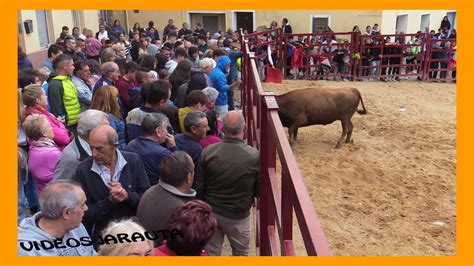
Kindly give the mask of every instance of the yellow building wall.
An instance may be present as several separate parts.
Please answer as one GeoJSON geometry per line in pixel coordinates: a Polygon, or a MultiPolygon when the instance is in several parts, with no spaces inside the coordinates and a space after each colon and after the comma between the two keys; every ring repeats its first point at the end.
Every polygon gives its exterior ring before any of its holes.
{"type": "MultiPolygon", "coordinates": [[[[154,21],[155,26],[158,30],[161,36],[164,28],[167,24],[169,18],[173,19],[174,23],[179,29],[182,27],[182,23],[184,22],[188,23],[190,29],[195,29],[195,25],[190,25],[190,13],[215,14],[225,14],[225,21],[219,21],[219,28],[224,31],[228,28],[232,28],[233,15],[231,10],[139,10],[139,13],[135,13],[132,9],[127,11],[127,16],[129,28],[128,31],[132,27],[134,23],[139,23],[142,28],[146,28],[149,21],[154,21]]],[[[196,22],[200,22],[201,15],[195,15],[196,22]]]]}
{"type": "MultiPolygon", "coordinates": [[[[36,14],[36,10],[20,10],[18,14],[19,16],[22,30],[18,35],[19,44],[27,54],[30,54],[45,50],[47,47],[40,47],[39,35],[36,14]],[[33,32],[29,34],[25,34],[23,22],[26,20],[32,20],[33,28],[33,32]]],[[[73,18],[71,10],[47,10],[47,14],[49,42],[54,43],[60,34],[63,26],[68,26],[70,29],[70,33],[72,33],[73,23],[73,18]]],[[[86,27],[98,32],[98,22],[99,10],[85,10],[79,12],[80,14],[82,24],[80,28],[86,27]]]]}
{"type": "Polygon", "coordinates": [[[40,50],[39,38],[38,29],[35,10],[20,10],[19,15],[21,19],[21,26],[22,30],[19,34],[19,45],[23,47],[24,52],[28,54],[40,50]],[[32,20],[33,22],[33,32],[29,34],[25,34],[25,29],[23,23],[26,20],[32,20]]]}
{"type": "Polygon", "coordinates": [[[73,19],[71,10],[51,10],[51,13],[52,21],[49,21],[49,25],[51,25],[52,35],[51,34],[49,35],[53,38],[49,41],[54,43],[56,39],[59,38],[61,31],[63,26],[68,26],[69,28],[69,33],[72,34],[73,23],[73,19]]]}
{"type": "Polygon", "coordinates": [[[142,28],[147,28],[149,20],[154,22],[154,27],[157,28],[160,34],[160,38],[162,36],[162,32],[165,26],[167,25],[170,18],[173,19],[175,25],[179,28],[181,28],[183,22],[187,22],[184,15],[185,11],[181,10],[139,10],[139,13],[135,13],[132,9],[127,11],[128,23],[129,27],[127,30],[127,32],[132,28],[134,23],[139,23],[142,28]]]}
{"type": "MultiPolygon", "coordinates": [[[[231,23],[231,19],[229,19],[229,16],[227,11],[222,11],[222,13],[201,13],[189,12],[194,15],[193,16],[192,24],[191,26],[191,21],[187,22],[190,28],[194,30],[196,27],[196,23],[201,23],[201,25],[205,25],[203,23],[203,16],[210,14],[217,15],[218,17],[218,23],[217,28],[225,31],[228,24],[231,23]]],[[[188,18],[186,13],[186,19],[188,18]]],[[[211,32],[212,35],[215,32],[211,32]]]]}
{"type": "Polygon", "coordinates": [[[282,19],[287,18],[293,30],[293,33],[312,33],[312,16],[329,16],[329,27],[336,32],[343,32],[352,31],[353,25],[358,25],[361,29],[368,25],[372,25],[375,23],[381,24],[382,10],[256,10],[256,27],[264,25],[268,27],[270,26],[271,21],[275,20],[278,24],[278,28],[282,26],[282,19]]]}
{"type": "Polygon", "coordinates": [[[420,30],[421,20],[421,16],[424,14],[430,14],[430,30],[434,30],[437,32],[440,26],[442,18],[448,13],[455,10],[384,10],[382,17],[382,25],[381,30],[382,34],[391,34],[395,33],[396,27],[397,15],[408,15],[407,32],[405,33],[415,33],[420,30]]]}
{"type": "Polygon", "coordinates": [[[81,32],[84,27],[90,29],[92,29],[93,32],[97,32],[99,29],[98,25],[99,21],[98,22],[99,16],[99,11],[97,10],[84,10],[83,12],[83,16],[84,20],[83,21],[84,25],[81,25],[81,32]]]}
{"type": "MultiPolygon", "coordinates": [[[[381,24],[381,20],[382,10],[235,10],[238,12],[255,12],[255,23],[254,28],[264,25],[268,27],[273,20],[277,21],[280,28],[281,22],[284,17],[288,18],[294,33],[307,33],[312,31],[312,15],[318,15],[329,16],[330,27],[335,31],[351,31],[354,25],[358,25],[362,28],[368,25],[373,25],[375,22],[381,24]]],[[[175,24],[179,29],[183,22],[190,23],[188,13],[225,13],[225,24],[220,23],[219,27],[224,31],[228,28],[232,28],[235,23],[233,23],[234,17],[234,10],[143,10],[139,10],[139,13],[136,13],[132,10],[127,10],[129,27],[132,27],[135,22],[139,23],[141,27],[147,27],[148,21],[155,21],[155,26],[161,33],[169,18],[173,19],[175,24]]],[[[191,29],[195,29],[195,25],[189,25],[191,29]]]]}

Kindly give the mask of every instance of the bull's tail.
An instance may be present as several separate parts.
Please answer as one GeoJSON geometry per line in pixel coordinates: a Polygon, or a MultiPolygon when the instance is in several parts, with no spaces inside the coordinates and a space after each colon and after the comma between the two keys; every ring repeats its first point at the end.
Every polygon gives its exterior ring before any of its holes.
{"type": "Polygon", "coordinates": [[[364,105],[362,97],[360,93],[356,88],[355,90],[360,100],[360,102],[363,108],[363,110],[358,110],[356,111],[360,114],[367,114],[368,112],[364,105]]]}

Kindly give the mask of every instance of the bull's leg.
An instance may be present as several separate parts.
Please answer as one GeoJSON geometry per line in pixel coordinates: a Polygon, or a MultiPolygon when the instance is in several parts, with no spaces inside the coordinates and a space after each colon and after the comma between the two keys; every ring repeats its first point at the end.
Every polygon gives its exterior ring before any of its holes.
{"type": "Polygon", "coordinates": [[[339,149],[341,146],[342,142],[343,142],[346,135],[347,135],[348,127],[347,119],[343,119],[341,120],[342,130],[342,134],[337,143],[336,148],[337,149],[339,149]]]}
{"type": "Polygon", "coordinates": [[[291,147],[292,145],[292,133],[290,129],[290,127],[288,131],[289,134],[288,141],[290,145],[291,147]]]}
{"type": "Polygon", "coordinates": [[[292,138],[295,142],[296,141],[296,137],[298,128],[297,124],[292,124],[294,125],[291,125],[288,131],[289,133],[289,135],[290,145],[291,143],[292,138]]]}
{"type": "Polygon", "coordinates": [[[349,120],[348,125],[348,129],[347,136],[345,142],[346,143],[351,143],[351,137],[353,129],[353,125],[351,121],[352,120],[349,120]]]}

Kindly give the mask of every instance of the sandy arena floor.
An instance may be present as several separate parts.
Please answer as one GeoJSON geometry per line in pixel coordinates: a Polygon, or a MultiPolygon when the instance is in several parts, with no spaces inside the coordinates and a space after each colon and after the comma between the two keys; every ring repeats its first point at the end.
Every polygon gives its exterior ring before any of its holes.
{"type": "MultiPolygon", "coordinates": [[[[334,255],[355,256],[361,255],[410,256],[426,255],[433,256],[450,256],[456,254],[456,84],[438,83],[422,83],[407,81],[386,83],[382,82],[288,81],[281,84],[264,84],[265,90],[281,94],[292,90],[310,87],[355,87],[360,91],[369,114],[365,115],[355,114],[352,120],[354,125],[353,144],[345,144],[339,151],[334,148],[341,131],[340,121],[327,126],[320,125],[300,128],[297,141],[292,147],[334,255]]],[[[305,254],[301,241],[296,241],[299,253],[305,254]]]]}

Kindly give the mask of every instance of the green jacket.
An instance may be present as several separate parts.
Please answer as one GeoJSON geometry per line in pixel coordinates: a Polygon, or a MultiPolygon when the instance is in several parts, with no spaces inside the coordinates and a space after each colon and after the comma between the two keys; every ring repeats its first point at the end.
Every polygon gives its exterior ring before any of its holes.
{"type": "Polygon", "coordinates": [[[49,81],[48,90],[48,95],[51,111],[56,117],[65,117],[66,121],[66,125],[69,126],[77,124],[77,119],[80,112],[80,106],[77,94],[77,91],[69,76],[62,76],[58,75],[49,81]]]}
{"type": "Polygon", "coordinates": [[[198,193],[198,197],[204,200],[210,204],[214,212],[222,216],[232,219],[242,219],[248,216],[255,197],[259,195],[259,152],[254,148],[248,145],[242,140],[229,138],[225,138],[222,142],[208,146],[202,151],[200,159],[201,171],[201,175],[197,177],[194,182],[194,186],[198,193]]]}
{"type": "MultiPolygon", "coordinates": [[[[421,44],[418,45],[414,46],[411,46],[410,48],[411,52],[415,55],[421,52],[421,44]]],[[[416,44],[416,40],[414,39],[413,39],[409,41],[408,40],[408,44],[416,44]]]]}

